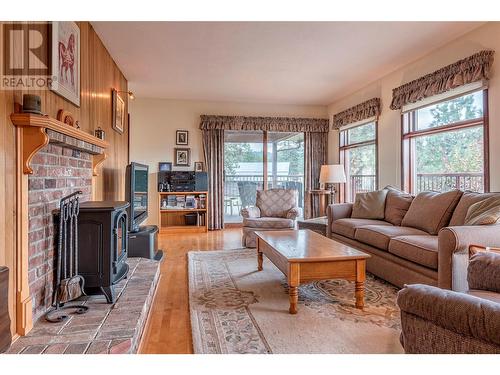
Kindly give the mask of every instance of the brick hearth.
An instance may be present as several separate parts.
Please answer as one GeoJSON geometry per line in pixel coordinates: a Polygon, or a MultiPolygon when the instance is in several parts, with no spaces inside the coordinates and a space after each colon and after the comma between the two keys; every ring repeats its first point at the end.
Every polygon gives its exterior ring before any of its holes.
{"type": "Polygon", "coordinates": [[[28,271],[30,293],[33,303],[33,315],[34,321],[45,313],[52,303],[52,294],[54,278],[55,254],[58,248],[54,246],[54,224],[53,211],[57,209],[61,198],[80,189],[83,193],[81,201],[91,200],[92,188],[92,165],[90,154],[56,145],[49,144],[37,153],[32,160],[33,174],[29,176],[28,186],[29,190],[29,256],[28,271]]]}
{"type": "Polygon", "coordinates": [[[20,338],[11,346],[8,353],[17,354],[106,354],[136,353],[142,336],[159,278],[160,272],[159,262],[138,258],[129,258],[128,263],[130,267],[129,276],[117,284],[116,289],[118,297],[114,304],[108,304],[103,296],[82,297],[78,303],[83,303],[89,307],[89,311],[85,314],[79,315],[70,315],[67,321],[59,323],[50,323],[41,318],[28,335],[20,338]]]}

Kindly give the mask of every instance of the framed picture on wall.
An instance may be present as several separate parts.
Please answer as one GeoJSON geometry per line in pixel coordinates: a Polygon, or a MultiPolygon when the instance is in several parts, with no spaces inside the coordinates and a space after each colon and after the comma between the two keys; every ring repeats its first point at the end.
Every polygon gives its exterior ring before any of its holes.
{"type": "Polygon", "coordinates": [[[52,22],[51,27],[52,32],[51,43],[51,70],[53,78],[50,87],[52,91],[79,107],[80,105],[80,30],[78,25],[74,22],[70,21],[61,21],[59,22],[52,22]]]}
{"type": "Polygon", "coordinates": [[[172,163],[170,162],[159,162],[159,171],[164,172],[168,171],[172,171],[172,163]]]}
{"type": "Polygon", "coordinates": [[[176,133],[176,145],[188,145],[189,141],[188,137],[189,133],[187,130],[177,130],[176,133]]]}
{"type": "Polygon", "coordinates": [[[204,162],[195,162],[194,165],[194,171],[197,172],[203,172],[205,168],[204,167],[204,162]]]}
{"type": "Polygon", "coordinates": [[[125,116],[126,118],[125,111],[125,102],[121,97],[117,90],[113,89],[112,92],[112,128],[121,134],[123,134],[124,130],[125,116]]]}
{"type": "Polygon", "coordinates": [[[175,156],[174,154],[175,160],[175,166],[189,166],[190,164],[190,149],[188,148],[175,148],[174,150],[175,156]]]}

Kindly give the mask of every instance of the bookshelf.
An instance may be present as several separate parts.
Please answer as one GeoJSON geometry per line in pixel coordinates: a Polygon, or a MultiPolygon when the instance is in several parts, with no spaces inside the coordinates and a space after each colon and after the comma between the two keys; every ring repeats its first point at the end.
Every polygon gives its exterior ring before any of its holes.
{"type": "Polygon", "coordinates": [[[208,191],[199,191],[197,192],[159,192],[158,206],[159,214],[159,229],[160,233],[167,233],[172,231],[181,232],[208,232],[208,191]],[[192,214],[190,219],[186,219],[186,214],[192,214]],[[186,220],[190,220],[193,224],[188,223],[186,220]]]}

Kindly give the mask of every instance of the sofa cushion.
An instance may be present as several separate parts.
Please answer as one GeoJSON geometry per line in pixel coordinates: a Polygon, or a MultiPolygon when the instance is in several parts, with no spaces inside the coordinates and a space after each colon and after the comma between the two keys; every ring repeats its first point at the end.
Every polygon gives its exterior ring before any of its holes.
{"type": "Polygon", "coordinates": [[[266,190],[257,190],[256,205],[260,209],[261,217],[271,217],[286,218],[289,210],[298,206],[298,195],[297,190],[283,189],[270,189],[266,190]]]}
{"type": "Polygon", "coordinates": [[[399,190],[391,186],[387,186],[386,188],[388,191],[386,199],[385,212],[384,220],[396,226],[400,226],[402,221],[408,210],[414,198],[413,196],[409,194],[399,190]]]}
{"type": "Polygon", "coordinates": [[[383,190],[375,191],[364,193],[360,193],[356,194],[355,201],[353,205],[352,211],[351,218],[374,219],[384,219],[384,214],[386,198],[388,190],[384,189],[383,190]]]}
{"type": "Polygon", "coordinates": [[[463,193],[458,190],[453,190],[445,193],[429,192],[423,192],[417,195],[411,204],[409,209],[401,223],[402,226],[411,227],[423,230],[430,234],[435,235],[444,227],[448,224],[455,208],[463,193]]]}
{"type": "Polygon", "coordinates": [[[294,227],[295,221],[291,219],[279,218],[264,217],[260,218],[243,218],[243,226],[253,228],[264,228],[271,229],[269,228],[280,229],[286,229],[288,228],[293,229],[294,227]]]}
{"type": "Polygon", "coordinates": [[[464,225],[489,225],[497,223],[500,219],[500,196],[494,196],[473,204],[470,206],[466,216],[464,225]]]}
{"type": "Polygon", "coordinates": [[[432,269],[438,269],[438,236],[432,236],[427,234],[425,235],[411,235],[392,238],[388,248],[389,252],[402,258],[432,269]]]}
{"type": "Polygon", "coordinates": [[[460,226],[464,225],[466,216],[469,208],[473,204],[484,200],[492,196],[500,196],[500,193],[486,193],[468,192],[464,192],[461,198],[454,211],[449,223],[449,226],[460,226]]]}
{"type": "Polygon", "coordinates": [[[355,234],[355,239],[362,242],[383,250],[387,250],[390,242],[391,238],[406,235],[426,235],[426,233],[417,229],[408,227],[376,225],[370,225],[357,228],[355,234]]]}
{"type": "Polygon", "coordinates": [[[345,219],[340,219],[333,222],[331,228],[332,232],[349,238],[354,239],[355,232],[357,228],[368,225],[381,225],[392,226],[391,224],[381,220],[364,219],[360,219],[344,218],[345,219]]]}

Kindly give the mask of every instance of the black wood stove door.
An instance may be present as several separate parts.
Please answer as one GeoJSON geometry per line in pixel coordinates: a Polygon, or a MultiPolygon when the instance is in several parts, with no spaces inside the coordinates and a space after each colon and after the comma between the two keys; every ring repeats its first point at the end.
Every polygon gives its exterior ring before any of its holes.
{"type": "Polygon", "coordinates": [[[125,262],[127,258],[128,240],[128,217],[126,211],[121,211],[116,217],[115,225],[113,231],[115,241],[114,252],[113,273],[118,274],[119,268],[121,264],[125,262]]]}

